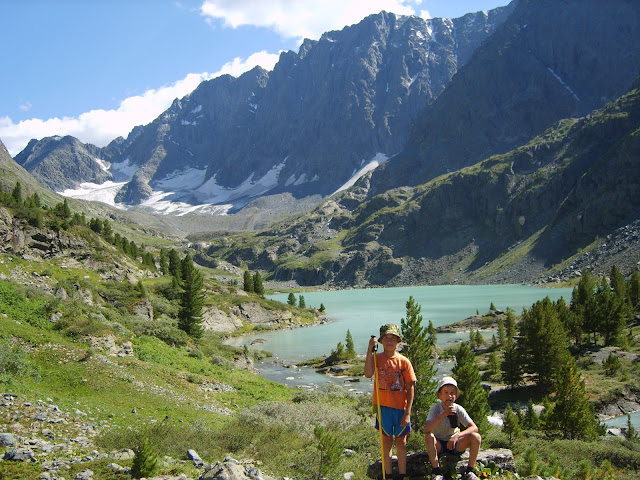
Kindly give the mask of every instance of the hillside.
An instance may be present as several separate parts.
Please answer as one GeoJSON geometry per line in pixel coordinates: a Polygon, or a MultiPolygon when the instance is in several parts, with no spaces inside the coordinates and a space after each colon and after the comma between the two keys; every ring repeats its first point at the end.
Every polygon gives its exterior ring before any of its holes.
{"type": "Polygon", "coordinates": [[[585,117],[566,119],[524,145],[503,155],[493,156],[475,165],[439,177],[423,185],[395,189],[369,199],[367,180],[325,201],[310,214],[261,233],[217,238],[204,235],[190,237],[211,245],[204,253],[239,265],[246,262],[253,268],[270,272],[269,280],[327,287],[348,286],[471,283],[528,283],[570,279],[585,267],[603,275],[616,262],[629,276],[639,260],[639,212],[636,200],[640,191],[640,173],[637,168],[640,91],[637,84],[625,96],[585,117]]]}

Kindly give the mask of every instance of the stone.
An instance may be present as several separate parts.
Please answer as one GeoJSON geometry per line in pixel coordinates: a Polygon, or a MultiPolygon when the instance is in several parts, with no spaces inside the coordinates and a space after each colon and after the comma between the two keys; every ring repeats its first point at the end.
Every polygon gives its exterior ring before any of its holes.
{"type": "MultiPolygon", "coordinates": [[[[512,472],[516,471],[515,461],[511,450],[507,449],[481,449],[478,455],[478,461],[482,460],[485,463],[493,462],[499,469],[512,472]]],[[[407,474],[412,477],[424,477],[430,475],[431,471],[430,463],[426,452],[417,452],[412,454],[407,455],[407,474]]],[[[455,469],[460,473],[467,467],[468,452],[467,450],[460,458],[445,456],[441,459],[442,464],[452,460],[457,462],[455,469]]],[[[377,461],[370,465],[367,470],[367,477],[374,479],[378,479],[382,478],[381,462],[379,458],[377,461]]],[[[393,467],[395,472],[397,472],[397,459],[394,455],[393,460],[393,467]]]]}
{"type": "Polygon", "coordinates": [[[15,446],[15,440],[14,436],[10,433],[0,433],[0,446],[2,447],[11,446],[15,446]]]}

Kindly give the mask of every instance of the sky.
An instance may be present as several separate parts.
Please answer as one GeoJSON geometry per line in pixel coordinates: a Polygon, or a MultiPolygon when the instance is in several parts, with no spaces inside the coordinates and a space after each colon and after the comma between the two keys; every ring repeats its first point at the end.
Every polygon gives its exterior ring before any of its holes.
{"type": "Polygon", "coordinates": [[[102,147],[119,136],[126,137],[134,126],[148,124],[171,105],[173,100],[189,94],[201,82],[227,73],[237,77],[257,65],[272,70],[281,51],[297,51],[304,38],[317,40],[326,31],[339,30],[383,10],[405,15],[416,15],[426,18],[457,18],[467,13],[490,9],[508,4],[510,0],[0,0],[0,17],[4,21],[0,33],[0,55],[2,70],[0,77],[0,139],[14,157],[32,138],[39,139],[55,135],[71,135],[84,142],[102,147]]]}

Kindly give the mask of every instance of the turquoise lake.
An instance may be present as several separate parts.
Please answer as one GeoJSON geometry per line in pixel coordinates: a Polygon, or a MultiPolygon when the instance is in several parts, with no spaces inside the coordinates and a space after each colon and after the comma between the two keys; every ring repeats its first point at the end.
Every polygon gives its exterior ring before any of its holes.
{"type": "MultiPolygon", "coordinates": [[[[328,322],[322,325],[254,334],[230,339],[229,344],[272,352],[274,357],[256,366],[262,376],[288,385],[311,386],[328,381],[345,381],[315,373],[312,369],[285,368],[284,365],[295,364],[305,359],[329,354],[339,341],[344,343],[347,331],[351,332],[357,352],[365,354],[370,335],[378,335],[380,324],[395,323],[399,325],[406,312],[406,303],[411,295],[420,306],[424,326],[431,320],[436,327],[456,322],[474,315],[478,312],[482,314],[488,312],[492,302],[497,309],[505,310],[508,306],[520,314],[524,307],[528,308],[537,301],[547,297],[555,301],[562,297],[568,302],[571,298],[572,288],[548,288],[519,285],[499,285],[461,286],[425,286],[309,292],[302,293],[307,307],[319,307],[324,304],[328,322]],[[250,345],[256,339],[262,339],[263,343],[250,345]]],[[[461,340],[462,336],[440,334],[436,340],[440,346],[461,340]]],[[[288,294],[281,294],[267,297],[286,303],[288,294]]]]}
{"type": "MultiPolygon", "coordinates": [[[[399,325],[406,312],[406,303],[411,295],[420,306],[424,326],[431,320],[436,327],[454,323],[479,313],[487,313],[492,302],[497,309],[504,310],[509,306],[519,315],[526,308],[548,296],[553,302],[563,297],[568,303],[571,299],[572,288],[549,288],[518,285],[485,285],[481,286],[432,286],[345,290],[302,293],[307,307],[318,307],[324,304],[328,321],[325,325],[259,333],[230,339],[227,344],[272,352],[274,356],[256,365],[261,376],[286,385],[309,389],[318,388],[322,383],[330,382],[344,386],[350,390],[361,393],[371,392],[372,386],[371,381],[364,378],[352,378],[336,377],[316,373],[313,369],[297,367],[296,363],[309,358],[329,355],[339,342],[344,343],[347,330],[351,332],[357,352],[364,356],[370,336],[378,334],[380,325],[387,323],[395,323],[399,325]],[[265,343],[250,344],[259,338],[265,343]]],[[[468,333],[460,334],[438,334],[437,343],[441,347],[468,339],[468,333]]],[[[626,426],[627,416],[622,416],[605,422],[610,427],[626,426]]],[[[436,365],[440,374],[448,373],[452,366],[451,362],[441,362],[436,365]]],[[[632,414],[633,425],[640,429],[640,411],[632,414]]],[[[285,303],[289,294],[280,294],[267,297],[285,303]]],[[[493,332],[485,332],[485,340],[490,342],[493,332]]]]}

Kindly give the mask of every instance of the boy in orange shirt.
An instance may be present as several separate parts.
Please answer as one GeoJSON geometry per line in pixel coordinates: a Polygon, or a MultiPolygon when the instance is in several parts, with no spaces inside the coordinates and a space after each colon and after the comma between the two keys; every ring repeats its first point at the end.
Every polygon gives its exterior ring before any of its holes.
{"type": "Polygon", "coordinates": [[[374,352],[379,341],[383,347],[383,352],[376,354],[377,380],[374,384],[373,402],[376,406],[379,397],[381,420],[376,413],[376,429],[382,428],[382,447],[384,454],[385,477],[389,478],[392,474],[392,448],[395,440],[399,476],[404,479],[406,475],[406,441],[411,428],[410,416],[414,397],[414,389],[416,378],[412,365],[408,359],[396,351],[402,339],[398,326],[394,324],[387,324],[380,327],[380,337],[376,340],[375,336],[371,337],[367,352],[364,370],[365,377],[370,378],[374,375],[374,352]]]}

